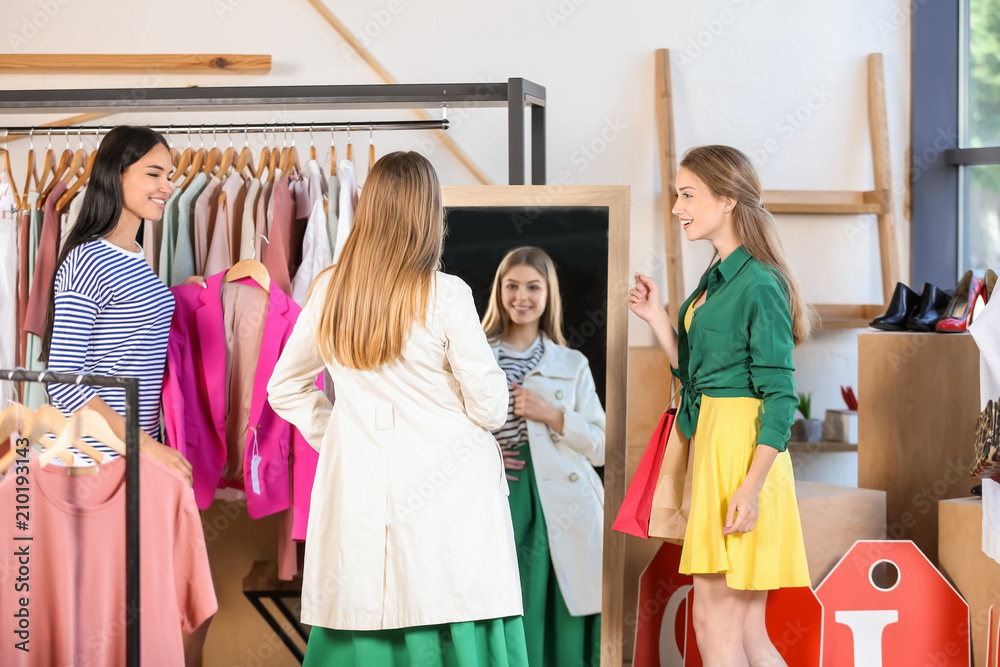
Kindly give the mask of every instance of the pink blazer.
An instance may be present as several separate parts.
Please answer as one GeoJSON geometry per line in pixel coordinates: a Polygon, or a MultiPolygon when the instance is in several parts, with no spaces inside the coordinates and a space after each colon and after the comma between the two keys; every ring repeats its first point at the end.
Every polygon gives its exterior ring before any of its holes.
{"type": "MultiPolygon", "coordinates": [[[[176,301],[168,345],[165,377],[163,387],[163,411],[168,445],[182,453],[192,463],[195,495],[199,508],[204,509],[211,505],[226,459],[226,355],[225,332],[221,298],[223,272],[207,278],[207,289],[196,285],[180,285],[172,288],[176,301]]],[[[318,455],[295,428],[275,414],[267,400],[266,386],[301,309],[272,280],[267,313],[255,376],[250,412],[250,425],[256,427],[257,450],[261,460],[257,469],[256,491],[253,481],[254,428],[248,431],[244,460],[244,482],[249,515],[256,519],[292,507],[294,512],[292,537],[305,539],[309,502],[318,455]]],[[[240,280],[252,285],[252,279],[240,280]]]]}

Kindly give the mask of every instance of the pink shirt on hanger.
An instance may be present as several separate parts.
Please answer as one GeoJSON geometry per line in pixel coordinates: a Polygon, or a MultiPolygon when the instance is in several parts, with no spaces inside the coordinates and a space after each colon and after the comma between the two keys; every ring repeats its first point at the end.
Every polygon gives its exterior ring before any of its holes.
{"type": "MultiPolygon", "coordinates": [[[[18,475],[8,475],[0,484],[0,655],[0,663],[6,667],[45,665],[124,665],[126,626],[137,614],[126,607],[124,456],[103,465],[94,475],[68,476],[63,467],[51,465],[41,469],[36,460],[29,464],[27,476],[30,499],[28,530],[16,530],[15,502],[19,486],[18,475]],[[16,648],[20,620],[15,614],[27,608],[28,653],[16,648]],[[27,567],[26,590],[18,591],[15,580],[21,567],[27,567]]],[[[140,628],[141,664],[145,667],[171,667],[184,664],[183,633],[191,633],[218,610],[200,519],[191,487],[183,479],[151,459],[140,457],[140,628]]]]}

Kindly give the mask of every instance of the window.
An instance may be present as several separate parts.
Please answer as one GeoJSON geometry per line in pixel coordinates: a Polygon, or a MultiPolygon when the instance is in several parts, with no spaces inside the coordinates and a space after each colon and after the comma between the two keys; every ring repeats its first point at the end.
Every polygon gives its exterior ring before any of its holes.
{"type": "Polygon", "coordinates": [[[1000,96],[1000,0],[964,0],[960,33],[960,90],[965,92],[959,97],[960,129],[960,150],[952,151],[948,158],[960,169],[959,258],[959,273],[969,269],[981,272],[988,268],[1000,268],[1000,147],[1000,96]]]}

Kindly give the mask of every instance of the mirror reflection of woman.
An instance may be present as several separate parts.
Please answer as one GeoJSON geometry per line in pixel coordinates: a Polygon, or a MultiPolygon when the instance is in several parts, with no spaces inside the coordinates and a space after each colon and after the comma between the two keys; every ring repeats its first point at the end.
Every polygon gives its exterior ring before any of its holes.
{"type": "Polygon", "coordinates": [[[603,484],[593,467],[605,464],[605,417],[587,359],[581,352],[566,347],[562,331],[562,304],[554,263],[542,249],[526,246],[508,252],[496,272],[483,325],[501,368],[506,372],[511,391],[507,420],[494,434],[503,449],[510,487],[510,505],[514,528],[524,608],[524,625],[530,666],[589,665],[599,662],[603,532],[603,484]]]}
{"type": "Polygon", "coordinates": [[[678,312],[682,330],[676,333],[662,305],[658,287],[649,277],[635,273],[635,285],[629,292],[629,308],[650,325],[683,387],[676,425],[695,447],[690,511],[679,570],[694,577],[693,618],[699,651],[707,667],[786,665],[769,639],[764,621],[767,590],[810,585],[790,458],[786,450],[797,401],[793,373],[792,347],[808,337],[812,319],[779,239],[773,217],[762,205],[759,175],[746,155],[728,146],[705,146],[692,149],[683,158],[675,180],[677,199],[673,209],[690,241],[703,239],[712,242],[720,261],[712,264],[678,312]]]}

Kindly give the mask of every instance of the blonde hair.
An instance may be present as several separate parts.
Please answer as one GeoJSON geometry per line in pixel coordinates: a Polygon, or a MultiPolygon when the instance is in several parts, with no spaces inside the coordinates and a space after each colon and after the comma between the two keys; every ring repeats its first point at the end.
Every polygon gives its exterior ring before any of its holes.
{"type": "Polygon", "coordinates": [[[702,180],[717,198],[729,197],[737,203],[732,212],[732,222],[735,233],[749,254],[781,277],[779,281],[786,291],[792,318],[793,340],[797,344],[807,339],[812,329],[815,315],[802,298],[800,287],[780,240],[772,214],[765,209],[761,199],[760,179],[750,159],[742,152],[729,146],[712,145],[693,148],[686,152],[679,166],[689,170],[702,180]]]}
{"type": "Polygon", "coordinates": [[[509,251],[499,265],[492,284],[490,297],[486,313],[482,321],[482,326],[489,340],[495,341],[504,337],[510,324],[509,315],[502,305],[501,288],[503,279],[510,270],[519,265],[530,266],[539,272],[546,281],[547,291],[547,302],[540,321],[540,329],[551,339],[559,345],[567,346],[562,330],[562,301],[555,266],[550,256],[539,247],[525,246],[509,251]]]}
{"type": "Polygon", "coordinates": [[[414,323],[425,325],[425,314],[432,284],[441,259],[444,230],[442,199],[437,175],[428,160],[416,152],[395,152],[386,155],[374,164],[368,176],[358,204],[352,228],[332,275],[319,318],[316,334],[318,349],[326,360],[335,359],[345,367],[361,370],[372,370],[399,357],[414,323]]]}

